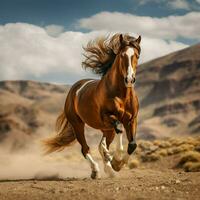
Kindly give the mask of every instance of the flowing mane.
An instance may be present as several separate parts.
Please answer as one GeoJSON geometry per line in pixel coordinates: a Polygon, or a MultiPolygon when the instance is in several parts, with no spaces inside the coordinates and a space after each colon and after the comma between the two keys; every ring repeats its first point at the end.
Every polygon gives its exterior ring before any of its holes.
{"type": "MultiPolygon", "coordinates": [[[[85,53],[84,52],[85,59],[82,63],[83,68],[88,69],[86,68],[90,68],[93,72],[94,73],[99,75],[104,76],[111,67],[114,61],[116,56],[119,52],[121,50],[120,35],[122,34],[116,33],[118,34],[114,34],[112,37],[106,36],[100,37],[93,40],[89,42],[88,43],[86,47],[84,47],[85,53]]],[[[127,34],[123,34],[123,39],[126,44],[124,45],[130,45],[135,46],[140,52],[140,48],[139,45],[134,41],[137,39],[127,34]]]]}

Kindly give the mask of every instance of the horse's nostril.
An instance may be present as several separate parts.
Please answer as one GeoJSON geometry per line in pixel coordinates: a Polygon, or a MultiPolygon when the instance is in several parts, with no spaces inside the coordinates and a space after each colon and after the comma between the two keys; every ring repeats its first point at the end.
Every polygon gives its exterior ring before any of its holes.
{"type": "Polygon", "coordinates": [[[135,78],[133,77],[131,81],[132,84],[135,83],[135,78]]]}
{"type": "Polygon", "coordinates": [[[128,79],[129,78],[125,77],[125,83],[128,83],[128,79]]]}

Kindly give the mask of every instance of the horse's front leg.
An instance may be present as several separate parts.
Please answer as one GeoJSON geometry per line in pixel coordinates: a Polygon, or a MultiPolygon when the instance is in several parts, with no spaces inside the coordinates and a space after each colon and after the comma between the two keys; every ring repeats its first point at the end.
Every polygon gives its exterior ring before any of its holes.
{"type": "Polygon", "coordinates": [[[119,120],[117,116],[118,115],[110,114],[105,114],[103,118],[104,123],[105,127],[110,128],[114,128],[115,131],[118,135],[118,133],[122,133],[123,131],[123,125],[119,120]]]}
{"type": "Polygon", "coordinates": [[[120,170],[124,164],[122,161],[123,148],[122,135],[123,137],[122,133],[119,133],[115,136],[117,137],[116,146],[116,151],[114,153],[111,164],[112,164],[112,168],[116,171],[120,171],[120,170]]]}
{"type": "Polygon", "coordinates": [[[101,112],[101,117],[105,127],[108,128],[114,128],[116,133],[122,133],[123,131],[123,125],[120,121],[122,118],[124,113],[124,109],[121,106],[120,102],[118,98],[115,98],[114,101],[110,101],[107,106],[109,107],[109,111],[107,110],[106,109],[101,112]]]}
{"type": "Polygon", "coordinates": [[[122,143],[122,134],[119,134],[117,144],[117,148],[112,160],[112,166],[115,171],[120,171],[123,166],[128,163],[129,158],[132,153],[133,153],[137,146],[135,138],[136,134],[137,122],[137,118],[135,117],[134,119],[128,122],[125,122],[124,125],[126,131],[128,142],[129,140],[127,151],[123,157],[122,156],[122,152],[123,148],[122,143]]]}
{"type": "Polygon", "coordinates": [[[126,164],[127,164],[130,156],[135,150],[137,147],[136,141],[136,137],[137,121],[137,116],[135,117],[130,121],[129,122],[124,124],[124,125],[126,132],[127,138],[129,143],[128,144],[127,151],[123,158],[123,162],[126,164]]]}

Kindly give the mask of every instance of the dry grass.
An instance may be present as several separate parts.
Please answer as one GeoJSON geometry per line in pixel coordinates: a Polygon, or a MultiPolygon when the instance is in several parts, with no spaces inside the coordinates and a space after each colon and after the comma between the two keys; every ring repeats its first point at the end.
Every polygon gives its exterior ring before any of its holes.
{"type": "Polygon", "coordinates": [[[177,165],[177,167],[182,168],[185,170],[183,171],[190,172],[199,172],[200,170],[200,153],[196,151],[187,151],[189,152],[185,152],[181,157],[177,165]]]}
{"type": "Polygon", "coordinates": [[[159,147],[160,148],[168,148],[172,146],[172,144],[168,141],[160,141],[156,140],[156,142],[155,140],[153,144],[159,147]]]}
{"type": "Polygon", "coordinates": [[[183,150],[180,146],[176,146],[178,147],[173,147],[168,149],[168,155],[173,155],[178,154],[184,151],[183,150]]]}
{"type": "Polygon", "coordinates": [[[187,162],[200,162],[200,153],[195,151],[190,151],[188,152],[183,155],[182,156],[180,160],[181,161],[179,161],[177,166],[180,167],[184,166],[187,162]]]}
{"type": "Polygon", "coordinates": [[[156,161],[161,159],[161,156],[157,153],[154,153],[150,154],[142,154],[141,157],[140,156],[142,162],[149,162],[156,161]]]}
{"type": "Polygon", "coordinates": [[[200,172],[200,162],[186,162],[183,166],[184,171],[189,172],[200,172]]]}
{"type": "Polygon", "coordinates": [[[168,153],[167,149],[160,149],[158,152],[159,155],[163,157],[167,156],[168,154],[168,153]]]}
{"type": "Polygon", "coordinates": [[[198,146],[195,146],[194,150],[200,152],[200,145],[196,145],[198,146]]]}
{"type": "Polygon", "coordinates": [[[150,162],[157,161],[163,158],[164,157],[176,155],[179,159],[178,163],[175,163],[176,166],[185,170],[186,171],[199,171],[200,155],[200,137],[188,137],[186,138],[170,138],[163,140],[156,140],[151,142],[149,141],[139,141],[138,147],[135,154],[140,161],[143,162],[150,162]]]}

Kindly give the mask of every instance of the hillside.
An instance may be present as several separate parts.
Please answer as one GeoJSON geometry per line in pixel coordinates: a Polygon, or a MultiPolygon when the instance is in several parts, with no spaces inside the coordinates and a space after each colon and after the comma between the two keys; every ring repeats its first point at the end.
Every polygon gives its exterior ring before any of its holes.
{"type": "Polygon", "coordinates": [[[159,137],[165,137],[178,135],[178,136],[190,134],[194,135],[200,133],[200,85],[200,44],[198,44],[182,50],[175,52],[163,57],[148,62],[138,67],[137,80],[137,90],[139,95],[141,110],[140,109],[139,132],[146,137],[156,136],[159,137]]]}
{"type": "Polygon", "coordinates": [[[26,140],[29,141],[31,136],[35,137],[34,136],[36,133],[41,134],[40,131],[51,132],[53,131],[53,126],[56,116],[62,108],[64,101],[65,95],[68,91],[69,86],[58,86],[51,84],[45,83],[41,83],[30,81],[6,81],[4,82],[0,82],[0,140],[6,139],[13,145],[21,146],[26,144],[26,140]]]}

